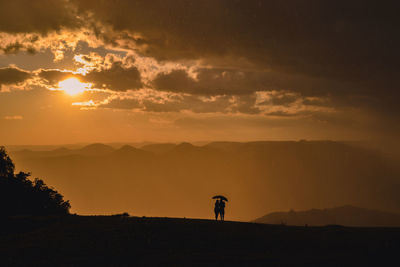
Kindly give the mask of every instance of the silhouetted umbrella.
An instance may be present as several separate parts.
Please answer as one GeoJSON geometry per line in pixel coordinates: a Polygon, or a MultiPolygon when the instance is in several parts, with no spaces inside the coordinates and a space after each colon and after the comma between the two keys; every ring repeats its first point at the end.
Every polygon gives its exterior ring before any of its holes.
{"type": "Polygon", "coordinates": [[[229,200],[225,197],[221,195],[217,195],[211,198],[214,199],[220,199],[226,201],[227,201],[229,200]]]}

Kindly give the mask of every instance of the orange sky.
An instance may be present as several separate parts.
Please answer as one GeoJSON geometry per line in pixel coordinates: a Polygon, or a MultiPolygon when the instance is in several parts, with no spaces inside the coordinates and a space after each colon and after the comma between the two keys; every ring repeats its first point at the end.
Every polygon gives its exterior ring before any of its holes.
{"type": "Polygon", "coordinates": [[[277,1],[202,1],[198,3],[183,1],[155,1],[150,4],[143,1],[94,1],[19,0],[0,2],[0,129],[0,139],[3,144],[60,144],[82,142],[105,142],[247,140],[317,139],[395,141],[399,133],[396,76],[398,72],[399,38],[396,33],[398,21],[394,7],[374,5],[372,1],[364,1],[362,6],[356,1],[337,1],[330,3],[293,1],[290,6],[277,1]]]}

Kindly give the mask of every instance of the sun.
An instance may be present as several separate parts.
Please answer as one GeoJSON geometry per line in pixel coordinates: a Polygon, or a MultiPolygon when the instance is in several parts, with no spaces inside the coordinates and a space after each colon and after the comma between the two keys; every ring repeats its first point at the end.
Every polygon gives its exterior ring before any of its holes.
{"type": "Polygon", "coordinates": [[[78,94],[82,93],[88,89],[90,89],[91,85],[90,83],[83,83],[78,80],[79,79],[73,78],[69,78],[65,80],[60,82],[59,81],[58,87],[59,85],[60,90],[62,90],[69,95],[73,96],[78,94]]]}

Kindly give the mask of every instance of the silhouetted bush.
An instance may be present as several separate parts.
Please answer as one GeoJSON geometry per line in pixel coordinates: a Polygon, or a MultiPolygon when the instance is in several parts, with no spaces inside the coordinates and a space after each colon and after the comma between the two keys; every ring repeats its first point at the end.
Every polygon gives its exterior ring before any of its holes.
{"type": "Polygon", "coordinates": [[[68,201],[64,201],[63,196],[55,190],[46,185],[43,180],[36,178],[32,181],[29,179],[30,173],[19,172],[18,174],[14,174],[15,167],[12,161],[6,152],[5,147],[0,147],[0,214],[4,216],[15,215],[56,215],[69,214],[70,205],[68,201]]]}

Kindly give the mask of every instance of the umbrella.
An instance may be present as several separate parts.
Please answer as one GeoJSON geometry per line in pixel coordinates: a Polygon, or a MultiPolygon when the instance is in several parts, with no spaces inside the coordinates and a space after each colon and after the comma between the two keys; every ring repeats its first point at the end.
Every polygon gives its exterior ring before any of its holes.
{"type": "Polygon", "coordinates": [[[221,195],[217,195],[211,198],[214,199],[220,199],[226,201],[227,201],[229,200],[225,197],[221,195]]]}

